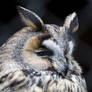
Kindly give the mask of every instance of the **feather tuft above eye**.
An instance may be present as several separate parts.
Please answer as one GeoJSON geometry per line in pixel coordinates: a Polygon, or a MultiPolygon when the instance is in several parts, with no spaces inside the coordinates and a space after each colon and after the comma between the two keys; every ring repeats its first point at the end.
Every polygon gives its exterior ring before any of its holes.
{"type": "Polygon", "coordinates": [[[41,31],[44,30],[44,24],[42,20],[38,15],[31,11],[23,7],[19,6],[17,8],[20,15],[25,24],[33,29],[37,31],[41,31]]]}
{"type": "Polygon", "coordinates": [[[76,32],[78,29],[79,23],[78,22],[78,18],[76,12],[73,12],[73,13],[66,17],[64,25],[65,28],[66,26],[66,29],[71,30],[69,31],[76,32]]]}

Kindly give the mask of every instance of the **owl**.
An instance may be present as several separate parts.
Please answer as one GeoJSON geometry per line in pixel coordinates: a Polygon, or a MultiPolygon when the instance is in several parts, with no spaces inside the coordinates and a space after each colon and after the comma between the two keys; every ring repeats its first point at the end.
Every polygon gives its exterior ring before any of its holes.
{"type": "Polygon", "coordinates": [[[85,80],[82,74],[82,70],[78,63],[74,60],[74,58],[72,54],[74,48],[76,44],[74,43],[76,43],[73,36],[77,30],[78,28],[78,20],[77,15],[75,12],[66,17],[66,18],[63,25],[62,26],[58,26],[53,24],[44,24],[44,23],[38,15],[31,11],[20,6],[19,5],[18,9],[20,16],[27,27],[25,27],[16,33],[5,42],[0,48],[0,92],[87,92],[87,89],[85,80]]]}

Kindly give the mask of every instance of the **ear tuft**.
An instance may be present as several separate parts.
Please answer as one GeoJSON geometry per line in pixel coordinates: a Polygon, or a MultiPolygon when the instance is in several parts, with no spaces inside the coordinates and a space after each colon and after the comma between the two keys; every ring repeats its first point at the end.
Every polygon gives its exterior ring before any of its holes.
{"type": "Polygon", "coordinates": [[[27,9],[20,6],[17,7],[17,8],[20,15],[22,19],[27,26],[32,27],[32,29],[37,30],[35,31],[40,30],[40,31],[43,30],[44,26],[44,24],[40,17],[38,15],[31,11],[27,9]]]}
{"type": "Polygon", "coordinates": [[[66,27],[67,29],[72,31],[73,32],[77,31],[79,25],[78,20],[78,18],[76,12],[73,12],[73,13],[66,17],[64,25],[65,29],[66,27]]]}

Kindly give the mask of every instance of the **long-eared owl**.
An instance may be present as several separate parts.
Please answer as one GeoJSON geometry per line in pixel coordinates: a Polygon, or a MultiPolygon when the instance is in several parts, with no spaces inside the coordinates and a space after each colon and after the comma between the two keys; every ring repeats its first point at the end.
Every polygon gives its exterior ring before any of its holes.
{"type": "Polygon", "coordinates": [[[78,28],[78,20],[77,15],[75,12],[66,17],[63,26],[59,26],[52,24],[44,24],[40,17],[33,12],[29,10],[19,6],[18,9],[20,15],[23,21],[27,26],[28,27],[25,27],[21,30],[16,33],[3,44],[0,48],[0,92],[87,92],[87,89],[85,80],[83,76],[82,77],[82,72],[81,68],[77,62],[74,59],[72,54],[75,43],[73,36],[78,28]]]}

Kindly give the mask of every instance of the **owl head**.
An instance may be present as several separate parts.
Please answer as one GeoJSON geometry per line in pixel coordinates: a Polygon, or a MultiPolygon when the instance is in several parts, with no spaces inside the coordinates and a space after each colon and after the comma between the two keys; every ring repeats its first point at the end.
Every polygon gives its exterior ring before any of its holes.
{"type": "Polygon", "coordinates": [[[68,69],[70,69],[72,70],[74,66],[73,67],[72,59],[73,61],[72,54],[74,46],[74,42],[73,35],[76,31],[78,28],[78,20],[77,16],[75,12],[66,17],[65,21],[64,22],[63,26],[59,26],[52,24],[44,24],[44,23],[38,15],[33,12],[29,10],[19,6],[18,9],[20,15],[23,21],[31,30],[29,34],[33,34],[33,36],[29,39],[28,39],[23,48],[23,54],[25,58],[25,61],[27,61],[35,67],[41,70],[47,70],[52,69],[59,73],[64,74],[66,73],[68,69]]]}

